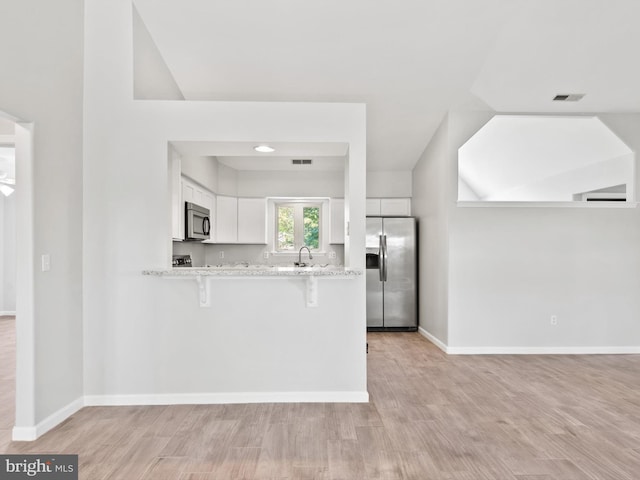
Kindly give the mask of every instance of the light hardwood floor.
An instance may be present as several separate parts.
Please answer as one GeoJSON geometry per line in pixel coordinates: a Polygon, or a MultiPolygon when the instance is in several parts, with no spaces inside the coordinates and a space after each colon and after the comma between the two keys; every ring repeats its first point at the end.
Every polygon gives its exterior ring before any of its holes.
{"type": "MultiPolygon", "coordinates": [[[[322,479],[564,480],[587,479],[636,480],[640,477],[640,356],[447,356],[416,333],[369,333],[369,404],[264,404],[85,408],[34,443],[10,443],[4,432],[12,419],[0,419],[0,453],[79,453],[80,478],[88,480],[118,479],[131,480],[322,479]]],[[[11,322],[0,319],[2,403],[12,404],[7,391],[12,380],[11,322]]],[[[0,414],[12,416],[3,404],[0,414]]]]}

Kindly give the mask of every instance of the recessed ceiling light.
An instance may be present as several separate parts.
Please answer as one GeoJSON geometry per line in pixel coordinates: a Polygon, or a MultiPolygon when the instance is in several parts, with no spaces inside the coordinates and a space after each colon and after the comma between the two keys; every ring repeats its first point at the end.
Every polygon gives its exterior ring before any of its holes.
{"type": "Polygon", "coordinates": [[[276,150],[268,145],[259,145],[254,147],[254,150],[261,153],[271,153],[275,151],[276,150]]]}

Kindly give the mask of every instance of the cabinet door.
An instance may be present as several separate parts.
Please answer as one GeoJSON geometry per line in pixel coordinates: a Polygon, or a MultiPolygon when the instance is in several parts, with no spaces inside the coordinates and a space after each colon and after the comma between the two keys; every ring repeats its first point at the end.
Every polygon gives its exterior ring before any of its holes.
{"type": "Polygon", "coordinates": [[[238,237],[238,221],[237,223],[238,205],[237,198],[225,196],[216,196],[216,216],[215,220],[216,228],[216,243],[237,243],[238,237]]]}
{"type": "Polygon", "coordinates": [[[330,244],[344,244],[345,239],[344,230],[345,225],[344,206],[344,199],[331,198],[330,203],[330,244]]]}
{"type": "Polygon", "coordinates": [[[183,179],[182,186],[182,205],[181,207],[184,211],[184,202],[194,202],[195,194],[195,186],[189,182],[183,179]]]}
{"type": "Polygon", "coordinates": [[[366,216],[377,216],[381,215],[381,202],[379,198],[366,198],[366,216]]]}
{"type": "Polygon", "coordinates": [[[411,204],[409,198],[385,198],[381,200],[381,205],[380,214],[384,216],[411,216],[411,204]]]}
{"type": "Polygon", "coordinates": [[[267,202],[265,198],[237,198],[238,204],[237,208],[238,214],[238,221],[237,225],[238,231],[237,243],[248,244],[267,244],[266,234],[267,214],[267,202]]]}

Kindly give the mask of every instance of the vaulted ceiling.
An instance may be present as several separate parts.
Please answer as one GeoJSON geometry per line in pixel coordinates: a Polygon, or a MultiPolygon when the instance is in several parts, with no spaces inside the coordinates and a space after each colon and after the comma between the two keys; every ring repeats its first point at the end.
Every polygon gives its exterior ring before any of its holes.
{"type": "Polygon", "coordinates": [[[636,0],[383,0],[237,0],[133,0],[142,21],[182,96],[187,100],[353,102],[367,103],[367,161],[369,170],[411,170],[447,111],[454,109],[492,109],[498,112],[586,113],[624,111],[640,112],[640,62],[636,61],[640,42],[640,3],[636,0]],[[580,102],[553,102],[554,95],[568,93],[587,94],[580,102]]]}

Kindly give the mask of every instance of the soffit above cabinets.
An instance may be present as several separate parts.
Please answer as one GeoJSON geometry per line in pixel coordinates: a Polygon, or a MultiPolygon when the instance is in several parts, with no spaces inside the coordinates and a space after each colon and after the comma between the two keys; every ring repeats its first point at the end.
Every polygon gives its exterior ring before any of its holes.
{"type": "Polygon", "coordinates": [[[181,141],[170,143],[181,155],[196,157],[214,157],[221,163],[237,170],[266,171],[344,171],[348,147],[346,143],[326,142],[286,142],[192,142],[181,141]],[[256,153],[254,146],[265,143],[274,148],[274,153],[256,153]],[[295,159],[301,159],[312,160],[312,165],[291,163],[295,159]]]}

